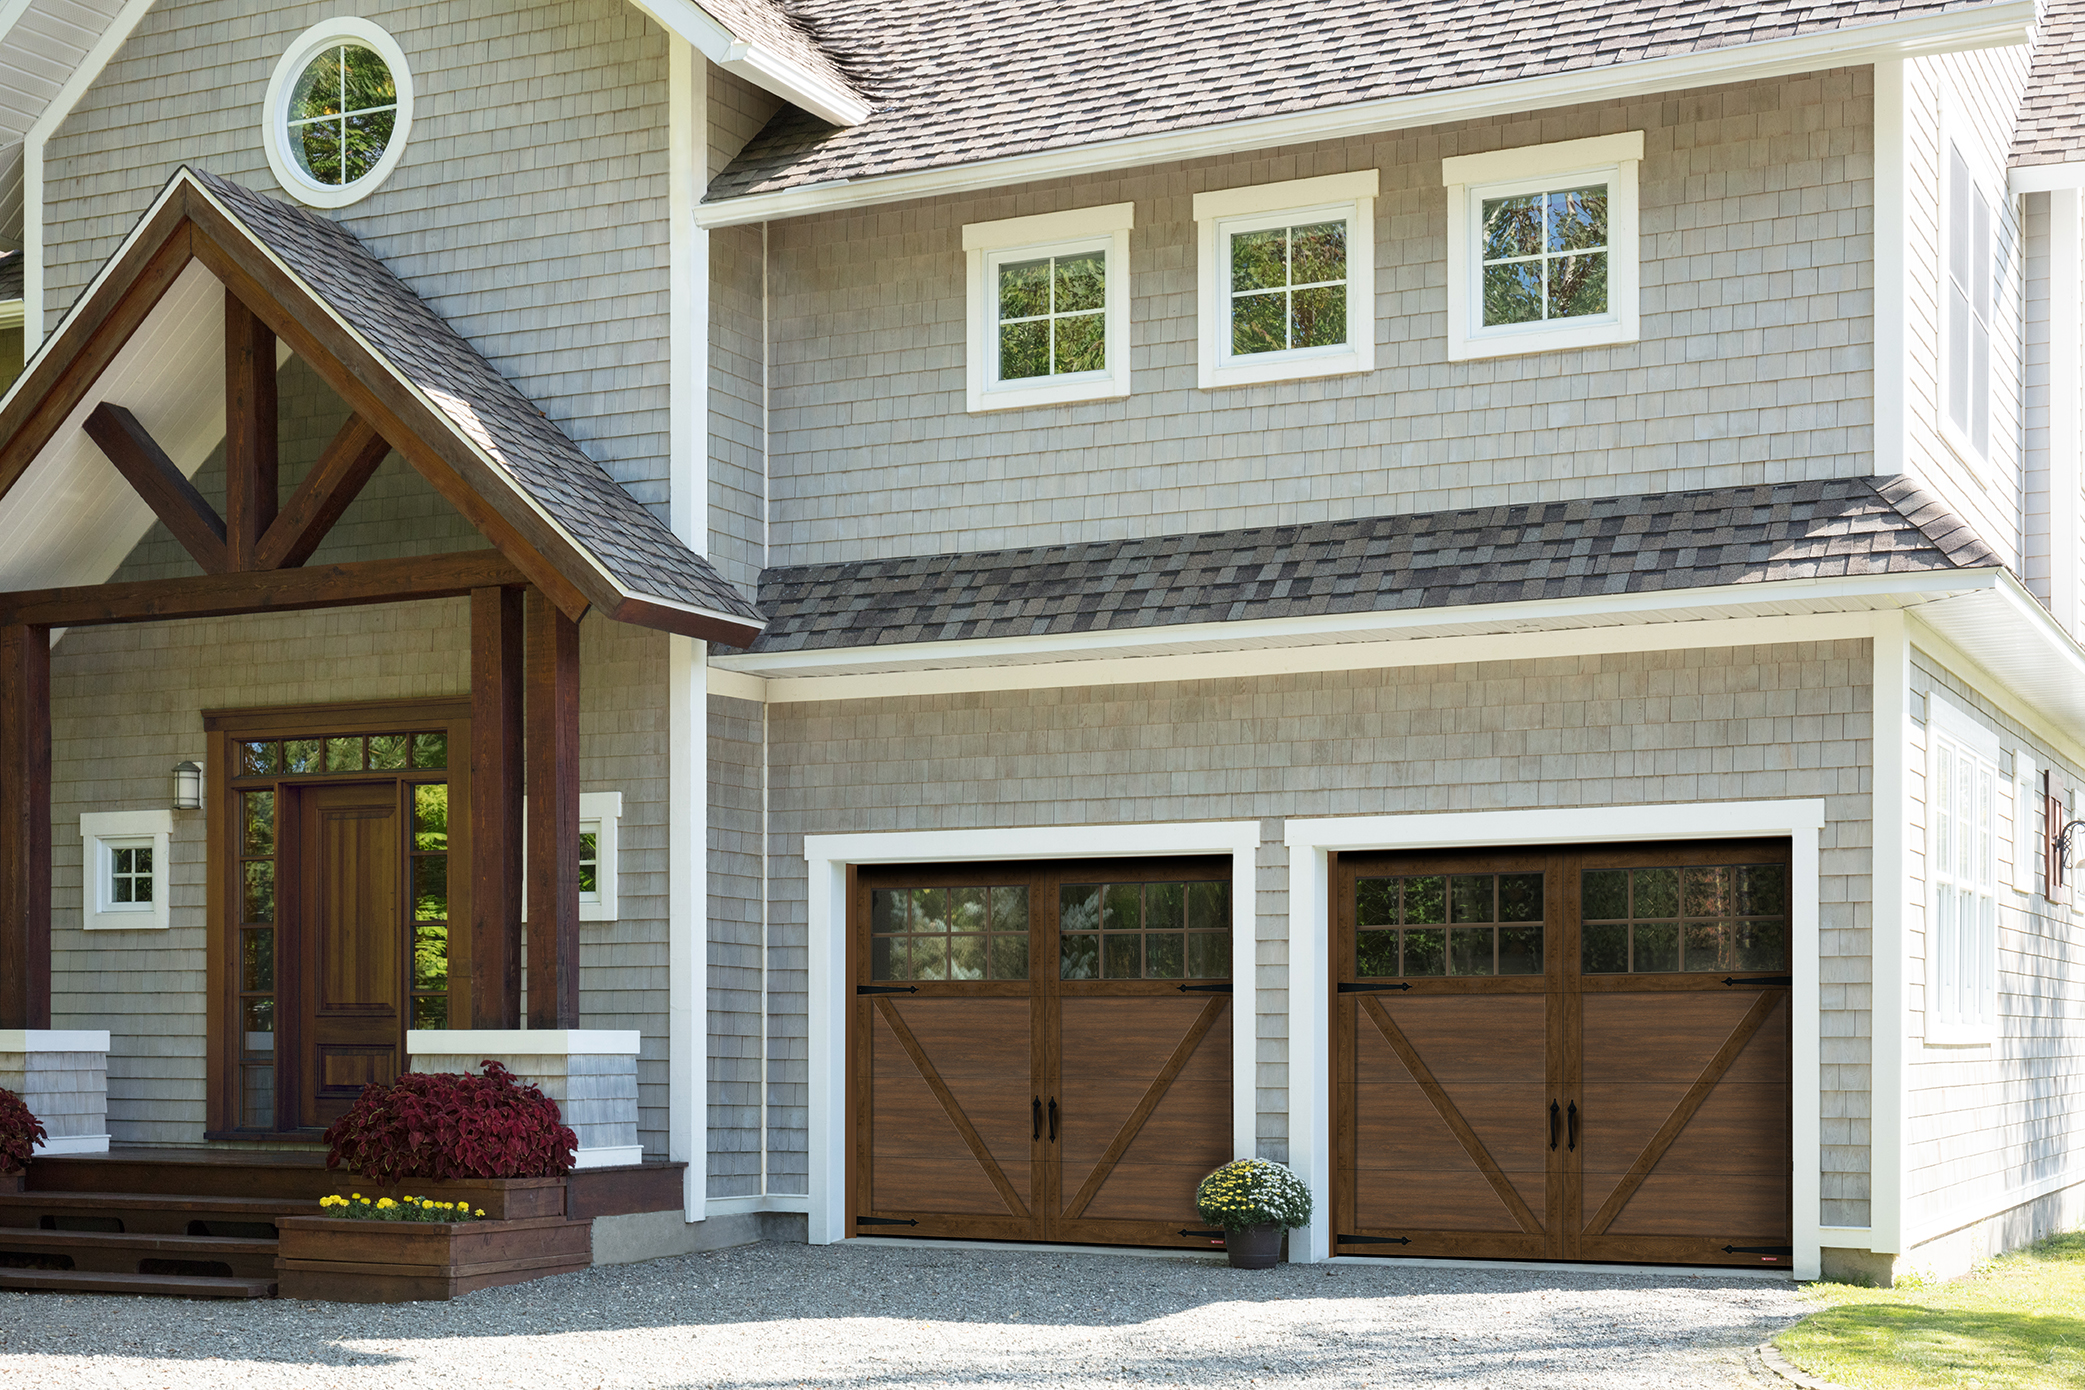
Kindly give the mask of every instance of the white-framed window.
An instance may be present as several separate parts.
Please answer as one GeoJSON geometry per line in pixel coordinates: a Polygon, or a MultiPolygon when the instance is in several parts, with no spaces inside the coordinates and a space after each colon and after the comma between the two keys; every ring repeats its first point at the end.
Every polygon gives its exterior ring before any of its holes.
{"type": "Polygon", "coordinates": [[[1952,137],[1946,141],[1943,186],[1941,305],[1942,319],[1942,435],[1972,465],[1980,465],[1989,457],[1991,441],[1991,360],[1997,274],[1994,197],[1977,175],[1983,164],[1972,146],[1952,137]]]}
{"type": "Polygon", "coordinates": [[[1373,203],[1379,188],[1379,171],[1369,170],[1198,194],[1192,202],[1197,225],[1198,385],[1203,389],[1366,372],[1374,369],[1373,203]]]}
{"type": "Polygon", "coordinates": [[[1130,394],[1128,235],[1133,226],[1134,204],[1125,203],[963,226],[962,236],[968,264],[967,409],[979,412],[1107,399],[1130,394]]]}
{"type": "MultiPolygon", "coordinates": [[[[579,918],[582,922],[618,920],[619,825],[623,799],[621,792],[582,793],[579,798],[579,918]]],[[[524,876],[522,912],[523,920],[527,920],[526,880],[524,876]]],[[[524,829],[523,851],[526,857],[527,841],[524,829]]],[[[526,827],[526,801],[524,797],[524,823],[526,827]]]]}
{"type": "Polygon", "coordinates": [[[1639,337],[1638,172],[1643,152],[1643,132],[1631,132],[1443,159],[1448,215],[1448,358],[1459,360],[1627,343],[1639,337]]]}
{"type": "Polygon", "coordinates": [[[1929,699],[1926,862],[1928,882],[1926,1041],[1940,1043],[1986,1043],[1996,1040],[1997,1026],[1999,800],[2005,784],[1998,769],[1998,736],[1969,713],[1935,694],[1929,699]]]}
{"type": "Polygon", "coordinates": [[[82,924],[86,930],[166,929],[170,924],[170,847],[173,824],[172,811],[162,810],[85,813],[79,818],[83,845],[82,924]]]}
{"type": "Polygon", "coordinates": [[[349,205],[374,192],[397,166],[409,137],[414,105],[413,83],[403,51],[387,32],[366,20],[344,16],[312,26],[289,45],[273,70],[264,105],[263,144],[276,179],[289,194],[308,205],[329,208],[349,205]]]}

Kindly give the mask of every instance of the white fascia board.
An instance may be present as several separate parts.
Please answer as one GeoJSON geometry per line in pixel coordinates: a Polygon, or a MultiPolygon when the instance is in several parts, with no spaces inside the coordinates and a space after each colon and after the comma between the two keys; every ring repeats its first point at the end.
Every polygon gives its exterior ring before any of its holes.
{"type": "Polygon", "coordinates": [[[2085,188],[2085,159],[2014,167],[2008,171],[2008,191],[2014,195],[2085,188]]]}
{"type": "Polygon", "coordinates": [[[853,127],[865,122],[873,109],[855,94],[810,71],[788,57],[738,36],[704,9],[688,0],[631,0],[636,7],[672,33],[689,42],[710,61],[834,125],[853,127]]]}
{"type": "Polygon", "coordinates": [[[2002,570],[1979,569],[1744,584],[1685,590],[1246,621],[1202,623],[1026,637],[895,644],[884,646],[714,657],[716,668],[772,680],[781,678],[1074,661],[1128,655],[1228,652],[1272,646],[1302,647],[1428,636],[1429,631],[1531,633],[1560,628],[1581,629],[1726,609],[1748,609],[1764,604],[1861,604],[1882,598],[1918,602],[1993,588],[2002,570]]]}
{"type": "Polygon", "coordinates": [[[1734,83],[1883,60],[2028,44],[2035,21],[2034,0],[2006,0],[1973,9],[1838,28],[1827,32],[1448,91],[1132,138],[878,178],[837,180],[699,206],[696,218],[707,227],[731,226],[1044,179],[1327,140],[1578,103],[1608,101],[1693,86],[1734,83]]]}
{"type": "Polygon", "coordinates": [[[1912,645],[1945,665],[2056,751],[2078,762],[2085,762],[2085,651],[2011,573],[2003,573],[2003,580],[1987,591],[1959,596],[1910,615],[1917,620],[1909,635],[1912,645]]]}

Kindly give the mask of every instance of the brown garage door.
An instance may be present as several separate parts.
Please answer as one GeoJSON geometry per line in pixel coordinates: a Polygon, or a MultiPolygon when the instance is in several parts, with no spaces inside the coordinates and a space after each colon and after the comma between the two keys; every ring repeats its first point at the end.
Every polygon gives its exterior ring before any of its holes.
{"type": "Polygon", "coordinates": [[[1341,856],[1334,878],[1334,1216],[1337,1253],[1645,1261],[1731,1265],[1786,1264],[1792,1251],[1787,858],[1785,841],[1341,856]]]}
{"type": "Polygon", "coordinates": [[[851,1226],[856,1233],[1207,1247],[1192,1201],[1200,1177],[1231,1157],[1230,889],[1227,859],[867,868],[856,872],[852,901],[851,1226]]]}

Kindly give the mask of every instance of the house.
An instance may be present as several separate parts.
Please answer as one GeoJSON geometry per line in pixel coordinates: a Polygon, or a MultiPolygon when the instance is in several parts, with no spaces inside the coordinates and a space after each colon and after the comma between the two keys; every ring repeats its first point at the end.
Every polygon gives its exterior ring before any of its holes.
{"type": "Polygon", "coordinates": [[[1982,2],[1421,11],[1305,0],[1275,15],[1219,0],[1168,9],[666,0],[483,5],[132,0],[60,33],[49,0],[25,0],[4,51],[54,53],[0,123],[0,235],[22,245],[24,368],[0,405],[0,1021],[0,1064],[59,1114],[46,1163],[104,1175],[299,1161],[365,1082],[497,1056],[559,1097],[598,1176],[597,1261],[781,1239],[919,1236],[1206,1248],[1193,1183],[1234,1155],[1289,1162],[1318,1198],[1288,1257],[1490,1257],[1761,1267],[1866,1279],[1945,1271],[2085,1218],[2085,982],[2068,844],[2085,767],[2085,430],[2085,5],[1982,2]]]}

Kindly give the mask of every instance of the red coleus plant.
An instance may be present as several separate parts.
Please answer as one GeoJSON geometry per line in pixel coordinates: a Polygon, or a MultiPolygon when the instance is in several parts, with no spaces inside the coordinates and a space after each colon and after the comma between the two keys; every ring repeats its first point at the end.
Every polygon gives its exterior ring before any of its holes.
{"type": "Polygon", "coordinates": [[[36,1142],[47,1139],[47,1132],[20,1097],[0,1087],[0,1173],[20,1172],[31,1159],[36,1142]]]}
{"type": "Polygon", "coordinates": [[[522,1084],[499,1061],[484,1060],[481,1074],[405,1074],[389,1085],[368,1084],[351,1109],[326,1130],[329,1168],[342,1166],[386,1185],[409,1179],[542,1177],[568,1174],[575,1160],[576,1136],[561,1120],[556,1103],[535,1086],[522,1084]]]}

